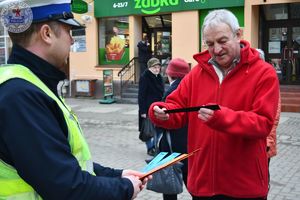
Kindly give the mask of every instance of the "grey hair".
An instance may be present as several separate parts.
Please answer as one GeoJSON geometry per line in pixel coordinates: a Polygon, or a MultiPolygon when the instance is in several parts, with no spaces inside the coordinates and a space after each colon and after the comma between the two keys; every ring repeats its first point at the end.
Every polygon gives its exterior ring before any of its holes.
{"type": "Polygon", "coordinates": [[[228,25],[231,29],[235,35],[240,28],[238,21],[238,20],[234,14],[228,10],[224,9],[217,9],[219,10],[214,10],[209,12],[207,16],[205,18],[202,27],[202,35],[205,28],[209,27],[213,27],[217,26],[221,23],[224,23],[228,25]]]}

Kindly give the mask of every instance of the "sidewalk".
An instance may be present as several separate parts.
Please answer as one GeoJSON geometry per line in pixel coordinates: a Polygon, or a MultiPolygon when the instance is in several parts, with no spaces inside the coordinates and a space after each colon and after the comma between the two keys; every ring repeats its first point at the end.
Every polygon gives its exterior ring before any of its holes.
{"type": "MultiPolygon", "coordinates": [[[[72,107],[77,115],[91,149],[94,160],[105,166],[138,170],[142,169],[145,164],[144,160],[148,157],[146,153],[146,145],[138,139],[137,123],[138,119],[137,117],[138,109],[137,105],[127,104],[99,104],[97,100],[83,99],[67,99],[68,104],[72,107]]],[[[300,200],[300,113],[282,113],[278,130],[278,155],[271,160],[270,172],[271,174],[271,188],[268,200],[300,200]]],[[[138,200],[150,200],[162,199],[162,195],[144,189],[138,196],[138,200]]],[[[181,200],[187,200],[191,199],[186,190],[177,197],[181,200]]]]}

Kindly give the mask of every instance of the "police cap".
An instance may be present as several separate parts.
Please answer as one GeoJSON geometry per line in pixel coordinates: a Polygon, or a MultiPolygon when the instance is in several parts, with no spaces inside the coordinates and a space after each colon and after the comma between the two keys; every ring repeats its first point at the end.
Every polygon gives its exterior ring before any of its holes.
{"type": "Polygon", "coordinates": [[[74,18],[73,14],[71,10],[71,0],[5,0],[0,3],[0,8],[2,8],[7,5],[13,3],[21,2],[27,4],[30,8],[32,12],[32,23],[35,23],[49,21],[55,20],[69,25],[73,28],[81,28],[85,27],[76,20],[74,18]]]}

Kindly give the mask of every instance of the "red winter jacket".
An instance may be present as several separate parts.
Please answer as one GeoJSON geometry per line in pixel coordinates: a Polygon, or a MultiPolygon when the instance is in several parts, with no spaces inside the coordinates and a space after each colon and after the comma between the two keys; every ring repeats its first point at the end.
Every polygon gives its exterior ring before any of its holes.
{"type": "Polygon", "coordinates": [[[194,55],[194,57],[199,63],[193,69],[181,82],[178,88],[166,99],[166,103],[162,102],[157,102],[152,104],[149,109],[149,115],[152,121],[159,126],[170,129],[174,129],[182,127],[188,122],[188,153],[200,147],[201,151],[189,158],[188,190],[195,196],[210,196],[221,194],[238,198],[248,198],[263,197],[267,195],[268,189],[268,169],[266,149],[266,137],[270,133],[276,113],[279,96],[279,82],[275,71],[271,65],[261,60],[257,51],[249,47],[249,43],[245,41],[241,41],[244,47],[241,50],[241,54],[240,61],[232,71],[226,76],[220,85],[218,77],[213,68],[208,62],[210,56],[207,51],[194,55]],[[152,108],[156,105],[170,109],[203,105],[215,102],[221,106],[221,110],[215,112],[211,120],[206,123],[202,122],[197,116],[197,112],[170,114],[170,119],[166,121],[161,121],[155,118],[152,108]]]}

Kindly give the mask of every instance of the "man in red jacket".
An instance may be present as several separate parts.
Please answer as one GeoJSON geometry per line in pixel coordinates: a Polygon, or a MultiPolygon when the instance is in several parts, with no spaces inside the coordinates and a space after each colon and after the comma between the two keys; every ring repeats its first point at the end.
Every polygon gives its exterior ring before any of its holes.
{"type": "Polygon", "coordinates": [[[279,96],[279,82],[273,67],[259,58],[259,53],[249,45],[247,41],[241,40],[241,31],[236,17],[229,11],[223,9],[210,12],[205,18],[202,29],[203,37],[207,46],[208,50],[193,56],[198,63],[192,70],[181,82],[177,89],[163,102],[154,102],[149,109],[149,115],[152,121],[159,126],[169,129],[174,129],[182,127],[188,123],[188,153],[197,149],[201,149],[198,153],[190,157],[188,161],[188,190],[193,196],[193,200],[204,200],[208,199],[229,200],[243,199],[260,200],[266,199],[268,192],[268,159],[266,151],[266,138],[270,132],[275,118],[279,96]],[[221,109],[215,111],[210,109],[202,108],[197,112],[185,112],[166,114],[164,110],[204,105],[207,104],[218,104],[221,109]]]}

